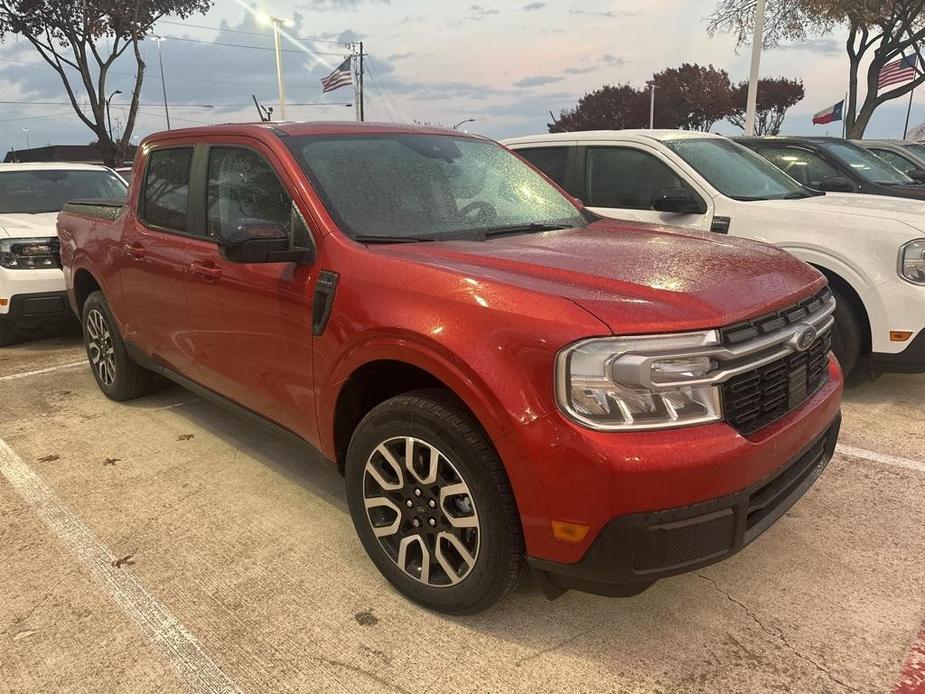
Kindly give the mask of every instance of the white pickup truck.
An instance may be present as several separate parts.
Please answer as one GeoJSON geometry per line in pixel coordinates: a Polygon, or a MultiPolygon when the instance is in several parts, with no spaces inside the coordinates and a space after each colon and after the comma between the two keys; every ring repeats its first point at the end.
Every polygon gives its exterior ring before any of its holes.
{"type": "Polygon", "coordinates": [[[68,200],[87,198],[124,198],[126,189],[125,181],[112,171],[102,166],[59,163],[0,164],[0,346],[9,345],[24,336],[73,318],[66,296],[63,273],[60,268],[56,222],[57,214],[68,200]]]}
{"type": "Polygon", "coordinates": [[[576,132],[515,138],[504,142],[595,212],[603,216],[740,236],[778,245],[825,273],[838,300],[833,348],[846,373],[858,371],[865,362],[882,371],[925,372],[925,203],[907,199],[844,193],[822,193],[805,187],[751,151],[721,136],[697,132],[646,130],[576,132]]]}

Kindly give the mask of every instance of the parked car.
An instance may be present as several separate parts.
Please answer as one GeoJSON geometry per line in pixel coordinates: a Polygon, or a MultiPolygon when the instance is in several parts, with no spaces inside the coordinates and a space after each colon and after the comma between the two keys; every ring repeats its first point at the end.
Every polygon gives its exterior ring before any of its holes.
{"type": "Polygon", "coordinates": [[[719,561],[755,539],[808,489],[831,457],[839,426],[841,370],[828,356],[835,303],[822,274],[773,246],[604,220],[586,212],[518,158],[494,142],[455,131],[350,123],[220,125],[158,134],[144,140],[126,205],[70,203],[57,220],[70,302],[83,319],[91,371],[105,396],[122,401],[145,394],[152,371],[315,446],[344,472],[350,513],[363,546],[379,570],[401,593],[434,610],[465,613],[486,607],[514,586],[524,555],[548,596],[570,587],[613,595],[635,595],[658,579],[719,561]]]}
{"type": "Polygon", "coordinates": [[[910,141],[896,140],[852,140],[851,142],[872,152],[896,169],[900,171],[916,182],[921,184],[925,179],[925,144],[910,141]]]}
{"type": "Polygon", "coordinates": [[[892,166],[876,155],[853,143],[839,138],[825,137],[804,137],[800,138],[780,137],[736,137],[735,141],[753,150],[808,188],[830,192],[847,192],[911,198],[925,201],[925,187],[892,166]]]}
{"type": "Polygon", "coordinates": [[[592,211],[609,217],[734,235],[776,244],[825,273],[838,300],[834,349],[846,374],[856,371],[869,356],[879,370],[925,372],[925,205],[916,201],[854,194],[824,194],[802,185],[747,149],[717,135],[676,131],[629,130],[567,133],[519,138],[505,142],[573,195],[585,201],[592,211]]]}
{"type": "Polygon", "coordinates": [[[0,346],[9,345],[22,337],[73,319],[66,297],[63,275],[60,268],[55,222],[58,213],[66,201],[73,198],[123,197],[126,189],[125,183],[109,170],[99,166],[57,163],[0,163],[0,346]]]}
{"type": "Polygon", "coordinates": [[[131,181],[133,170],[131,166],[123,166],[115,168],[116,173],[118,173],[127,183],[131,181]]]}

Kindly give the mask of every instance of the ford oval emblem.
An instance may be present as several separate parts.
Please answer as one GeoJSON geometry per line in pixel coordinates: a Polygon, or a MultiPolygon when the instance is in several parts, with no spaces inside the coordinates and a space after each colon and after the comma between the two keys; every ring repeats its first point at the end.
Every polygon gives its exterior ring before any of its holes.
{"type": "Polygon", "coordinates": [[[801,352],[808,350],[816,340],[817,336],[817,332],[815,328],[809,325],[803,325],[796,326],[796,330],[788,342],[792,349],[796,351],[801,352]]]}

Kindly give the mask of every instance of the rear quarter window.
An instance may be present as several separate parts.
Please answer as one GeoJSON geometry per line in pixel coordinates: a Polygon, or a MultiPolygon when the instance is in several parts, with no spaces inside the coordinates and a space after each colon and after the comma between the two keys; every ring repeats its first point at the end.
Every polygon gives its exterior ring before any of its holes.
{"type": "Polygon", "coordinates": [[[188,224],[187,220],[190,174],[193,152],[193,147],[183,147],[158,150],[153,150],[148,156],[142,198],[142,220],[151,226],[186,233],[188,224]]]}

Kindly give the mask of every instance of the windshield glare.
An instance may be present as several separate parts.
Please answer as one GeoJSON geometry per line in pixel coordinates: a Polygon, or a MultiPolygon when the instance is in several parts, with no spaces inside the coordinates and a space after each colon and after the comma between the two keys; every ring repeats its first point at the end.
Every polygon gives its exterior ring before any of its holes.
{"type": "Polygon", "coordinates": [[[291,137],[287,143],[312,181],[341,230],[351,236],[444,238],[471,233],[474,239],[487,230],[534,225],[586,226],[577,207],[531,168],[496,143],[476,138],[418,134],[378,134],[367,135],[291,137]]]}
{"type": "Polygon", "coordinates": [[[679,138],[663,140],[664,144],[682,158],[722,194],[734,199],[746,201],[806,197],[814,194],[754,152],[729,140],[717,138],[679,138]]]}
{"type": "Polygon", "coordinates": [[[43,213],[60,211],[68,200],[103,198],[123,198],[127,190],[123,181],[110,172],[102,170],[24,170],[0,172],[0,213],[43,213]]]}
{"type": "Polygon", "coordinates": [[[913,180],[872,153],[851,143],[839,141],[820,142],[820,146],[853,170],[863,179],[869,182],[888,185],[905,185],[914,184],[913,180]]]}

